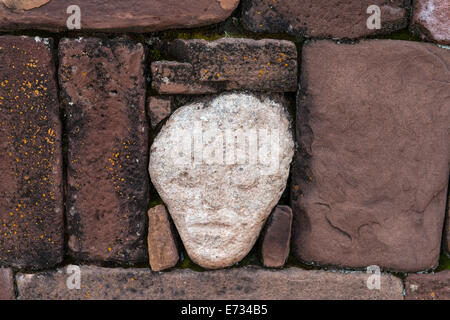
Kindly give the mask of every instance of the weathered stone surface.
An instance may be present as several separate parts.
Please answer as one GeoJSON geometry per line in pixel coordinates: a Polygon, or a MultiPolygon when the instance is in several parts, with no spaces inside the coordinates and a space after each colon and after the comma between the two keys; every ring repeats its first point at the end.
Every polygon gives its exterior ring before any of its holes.
{"type": "Polygon", "coordinates": [[[148,103],[148,112],[150,119],[152,129],[156,128],[160,122],[169,117],[173,110],[173,98],[169,96],[170,97],[162,96],[150,96],[148,103]]]}
{"type": "Polygon", "coordinates": [[[450,256],[450,195],[449,193],[449,198],[447,202],[447,208],[446,221],[445,225],[443,242],[444,252],[449,258],[450,256]]]}
{"type": "Polygon", "coordinates": [[[422,38],[444,44],[450,44],[450,0],[416,0],[414,3],[414,11],[411,26],[412,30],[422,36],[422,38]]]}
{"type": "Polygon", "coordinates": [[[169,220],[169,217],[164,205],[159,205],[150,209],[148,213],[149,219],[148,239],[149,257],[150,266],[153,271],[159,271],[173,267],[176,265],[179,259],[179,254],[176,241],[176,236],[169,220]]]}
{"type": "Polygon", "coordinates": [[[7,36],[0,36],[0,43],[0,181],[0,265],[35,268],[47,268],[61,262],[63,258],[64,225],[63,210],[61,130],[61,124],[59,118],[59,106],[50,39],[7,36]]]}
{"type": "Polygon", "coordinates": [[[14,278],[14,277],[13,273],[11,269],[4,268],[0,268],[0,300],[15,300],[14,278]]]}
{"type": "Polygon", "coordinates": [[[280,205],[275,208],[269,218],[264,232],[261,250],[261,253],[264,266],[278,268],[284,265],[289,255],[290,247],[291,231],[293,215],[290,207],[280,205]]]}
{"type": "Polygon", "coordinates": [[[294,268],[274,271],[265,269],[248,267],[202,272],[196,272],[185,269],[162,273],[156,273],[146,269],[137,269],[105,268],[81,266],[81,290],[69,290],[66,285],[67,274],[65,269],[35,274],[18,274],[16,278],[18,289],[18,299],[107,299],[153,300],[157,299],[172,300],[267,300],[295,300],[306,299],[310,300],[329,299],[402,299],[403,286],[401,280],[391,275],[382,274],[380,280],[380,290],[369,290],[367,286],[368,274],[359,272],[349,273],[318,271],[310,271],[294,268]]]}
{"type": "Polygon", "coordinates": [[[275,33],[288,33],[292,35],[321,38],[356,38],[376,34],[384,34],[407,27],[408,21],[408,7],[410,1],[394,0],[387,3],[383,0],[349,0],[345,1],[335,0],[243,0],[243,23],[246,28],[254,32],[275,33]],[[368,29],[367,20],[372,15],[367,13],[368,7],[375,4],[381,9],[381,29],[368,29]]]}
{"type": "Polygon", "coordinates": [[[41,6],[47,3],[52,0],[1,0],[2,3],[8,8],[18,10],[30,10],[41,6]]]}
{"type": "MultiPolygon", "coordinates": [[[[165,94],[202,94],[219,92],[221,88],[215,88],[214,86],[207,83],[203,83],[195,79],[193,65],[189,63],[185,63],[173,61],[158,61],[151,64],[152,82],[152,87],[160,93],[165,94]]],[[[224,91],[225,87],[221,86],[224,91]]]]}
{"type": "Polygon", "coordinates": [[[130,0],[125,2],[121,1],[89,0],[34,0],[30,1],[2,0],[0,4],[0,30],[35,29],[45,30],[58,32],[67,30],[67,21],[71,15],[67,11],[69,6],[76,5],[81,9],[81,31],[87,31],[149,32],[180,28],[189,28],[203,26],[220,22],[229,17],[238,4],[239,0],[130,0]],[[10,9],[16,6],[20,9],[10,9]]]}
{"type": "Polygon", "coordinates": [[[276,96],[257,96],[249,94],[228,93],[185,106],[177,109],[165,124],[151,147],[149,171],[153,184],[167,206],[189,255],[194,262],[206,268],[217,268],[229,266],[239,261],[249,252],[256,240],[265,221],[278,201],[285,188],[294,147],[288,115],[283,101],[276,96]]]}
{"type": "Polygon", "coordinates": [[[450,103],[448,96],[450,85],[450,51],[425,43],[385,40],[374,40],[352,45],[340,45],[330,41],[320,41],[306,44],[303,51],[302,84],[297,116],[297,135],[300,146],[293,175],[292,192],[294,219],[293,243],[296,256],[303,261],[351,267],[363,267],[375,265],[391,270],[416,271],[432,268],[438,264],[445,211],[450,153],[448,125],[450,121],[450,103]]]}
{"type": "Polygon", "coordinates": [[[160,93],[167,94],[198,94],[215,93],[227,90],[244,89],[257,91],[288,92],[297,90],[297,50],[295,44],[291,41],[266,39],[262,40],[227,38],[210,42],[203,40],[184,40],[178,39],[169,43],[166,49],[168,54],[182,62],[170,61],[162,61],[154,62],[151,67],[153,78],[152,86],[160,93]]]}
{"type": "Polygon", "coordinates": [[[147,253],[144,243],[148,202],[148,176],[146,172],[146,166],[148,158],[148,130],[145,113],[144,49],[142,45],[123,40],[103,40],[91,38],[89,39],[62,39],[59,50],[60,62],[59,78],[66,115],[66,126],[68,139],[67,214],[70,253],[75,257],[85,260],[113,261],[127,263],[146,261],[147,253]]]}
{"type": "Polygon", "coordinates": [[[405,287],[406,293],[405,300],[450,300],[450,270],[447,270],[432,274],[413,274],[408,276],[405,281],[405,287]]]}

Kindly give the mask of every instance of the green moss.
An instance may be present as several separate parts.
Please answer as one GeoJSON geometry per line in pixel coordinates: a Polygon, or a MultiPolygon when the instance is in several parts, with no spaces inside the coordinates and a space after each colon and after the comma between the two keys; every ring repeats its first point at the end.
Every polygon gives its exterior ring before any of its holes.
{"type": "Polygon", "coordinates": [[[184,31],[172,31],[164,32],[161,36],[162,39],[170,41],[176,39],[188,40],[195,39],[202,39],[208,41],[213,41],[224,38],[245,38],[258,40],[263,39],[290,40],[295,42],[297,40],[295,38],[286,34],[261,34],[253,33],[242,30],[221,30],[217,31],[213,30],[186,30],[184,31]]]}
{"type": "Polygon", "coordinates": [[[185,251],[183,253],[183,257],[184,257],[175,268],[184,269],[189,269],[198,272],[202,272],[206,271],[206,270],[194,263],[189,257],[185,251]]]}
{"type": "Polygon", "coordinates": [[[286,263],[285,268],[293,267],[295,268],[299,268],[307,270],[321,269],[310,265],[308,265],[302,262],[297,259],[292,255],[290,255],[286,263]]]}
{"type": "Polygon", "coordinates": [[[234,266],[239,268],[241,267],[250,266],[259,266],[261,265],[259,255],[256,248],[260,246],[254,246],[254,247],[248,255],[238,263],[234,266]]]}
{"type": "Polygon", "coordinates": [[[253,33],[243,28],[240,19],[240,11],[238,8],[234,14],[223,22],[217,24],[198,28],[190,29],[168,30],[170,31],[161,32],[159,35],[161,39],[169,41],[176,39],[190,40],[191,39],[202,39],[208,41],[212,41],[223,38],[237,38],[262,39],[267,39],[290,40],[295,41],[295,37],[285,34],[275,34],[253,33]]]}
{"type": "Polygon", "coordinates": [[[211,30],[182,30],[180,31],[172,31],[164,32],[161,37],[166,40],[183,39],[181,40],[202,39],[208,41],[212,41],[217,40],[223,38],[249,38],[247,35],[231,31],[227,31],[225,30],[221,31],[211,30]]]}
{"type": "Polygon", "coordinates": [[[423,41],[420,37],[414,34],[408,29],[403,29],[393,33],[385,35],[379,35],[374,38],[380,39],[384,39],[401,40],[412,41],[416,41],[420,42],[423,41]]]}
{"type": "Polygon", "coordinates": [[[131,34],[127,36],[135,41],[140,43],[144,45],[146,44],[146,37],[142,34],[134,33],[136,34],[131,34]]]}
{"type": "Polygon", "coordinates": [[[437,267],[436,272],[447,270],[450,270],[450,258],[444,254],[442,254],[440,258],[440,262],[438,268],[437,267]]]}
{"type": "Polygon", "coordinates": [[[211,33],[203,32],[205,33],[199,32],[179,32],[174,35],[174,38],[179,39],[187,40],[192,39],[203,39],[209,41],[213,41],[223,37],[221,34],[211,33]]]}
{"type": "Polygon", "coordinates": [[[149,205],[149,208],[152,208],[158,205],[164,204],[163,203],[161,199],[156,199],[152,201],[151,201],[149,205]]]}
{"type": "Polygon", "coordinates": [[[152,62],[153,61],[157,61],[162,59],[162,55],[160,51],[156,49],[153,49],[149,51],[149,56],[152,62]]]}

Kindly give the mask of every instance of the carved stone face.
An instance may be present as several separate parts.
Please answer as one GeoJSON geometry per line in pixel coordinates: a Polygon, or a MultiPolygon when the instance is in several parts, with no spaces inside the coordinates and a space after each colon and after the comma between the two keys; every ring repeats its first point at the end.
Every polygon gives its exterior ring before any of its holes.
{"type": "Polygon", "coordinates": [[[155,140],[151,148],[149,169],[152,181],[169,210],[189,255],[194,262],[206,268],[217,268],[229,266],[241,260],[252,248],[266,219],[278,201],[285,187],[294,150],[294,144],[286,111],[282,104],[266,97],[259,98],[248,94],[224,94],[211,100],[185,106],[179,109],[172,115],[155,140]]]}

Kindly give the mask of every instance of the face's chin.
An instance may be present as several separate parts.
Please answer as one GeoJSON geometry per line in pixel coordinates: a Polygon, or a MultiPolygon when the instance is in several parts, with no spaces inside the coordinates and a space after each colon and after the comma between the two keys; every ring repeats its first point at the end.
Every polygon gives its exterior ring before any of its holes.
{"type": "Polygon", "coordinates": [[[241,260],[248,252],[251,248],[252,239],[248,239],[248,232],[236,239],[236,231],[230,231],[225,228],[223,228],[214,233],[208,232],[207,233],[200,229],[193,230],[190,235],[195,240],[186,246],[187,253],[194,262],[201,261],[201,265],[207,268],[212,268],[225,267],[233,264],[241,260]],[[250,246],[243,253],[241,242],[250,244],[250,246]],[[222,265],[216,264],[219,260],[222,265]]]}

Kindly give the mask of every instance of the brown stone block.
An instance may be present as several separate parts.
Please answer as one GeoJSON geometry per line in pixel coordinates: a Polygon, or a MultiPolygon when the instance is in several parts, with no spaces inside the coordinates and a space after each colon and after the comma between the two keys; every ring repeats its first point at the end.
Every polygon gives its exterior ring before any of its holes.
{"type": "Polygon", "coordinates": [[[54,62],[52,55],[52,40],[48,39],[10,36],[0,36],[0,170],[1,174],[0,189],[0,265],[28,268],[48,268],[61,262],[63,258],[64,225],[63,210],[62,167],[61,128],[54,62]]]}
{"type": "Polygon", "coordinates": [[[152,63],[153,88],[162,94],[200,94],[215,93],[227,90],[244,90],[279,92],[289,92],[297,90],[297,50],[295,44],[291,41],[266,39],[262,40],[225,38],[210,42],[203,40],[184,40],[178,39],[168,44],[166,53],[183,62],[165,61],[156,62],[152,63]]]}
{"type": "Polygon", "coordinates": [[[289,255],[290,247],[291,231],[293,215],[290,207],[280,205],[275,208],[268,220],[264,229],[261,253],[264,266],[278,268],[283,267],[289,255]]]}
{"type": "Polygon", "coordinates": [[[67,216],[70,254],[79,259],[93,261],[111,261],[123,263],[131,263],[144,262],[147,258],[147,251],[145,245],[146,216],[148,203],[148,174],[146,169],[148,156],[148,127],[146,121],[145,108],[144,50],[143,45],[124,40],[103,40],[91,38],[87,39],[62,39],[59,50],[60,61],[59,76],[66,115],[66,125],[68,141],[68,174],[67,216]]]}
{"type": "Polygon", "coordinates": [[[150,96],[149,99],[147,108],[151,123],[151,126],[153,129],[157,127],[159,123],[165,119],[170,116],[173,110],[173,101],[172,97],[158,96],[150,96]]]}
{"type": "Polygon", "coordinates": [[[450,194],[448,199],[447,206],[446,221],[444,229],[443,246],[444,253],[449,257],[450,257],[450,194]]]}
{"type": "Polygon", "coordinates": [[[80,266],[80,280],[81,290],[71,290],[67,288],[67,274],[65,269],[35,274],[17,274],[16,279],[18,290],[18,299],[25,300],[36,299],[111,300],[115,299],[128,300],[321,300],[325,299],[364,300],[399,300],[403,298],[403,285],[401,280],[389,274],[380,274],[380,290],[369,290],[367,284],[369,274],[358,272],[347,273],[312,270],[308,271],[296,268],[290,268],[276,271],[251,267],[235,268],[224,270],[201,272],[196,272],[186,269],[160,273],[153,272],[148,269],[142,269],[102,268],[90,266],[80,266]]]}
{"type": "Polygon", "coordinates": [[[0,300],[15,300],[14,278],[13,271],[10,269],[4,268],[0,268],[0,300]]]}
{"type": "Polygon", "coordinates": [[[405,281],[405,287],[406,293],[405,300],[450,300],[450,270],[447,270],[432,274],[413,274],[408,276],[405,281]]]}
{"type": "Polygon", "coordinates": [[[67,30],[67,20],[72,15],[67,13],[69,6],[76,5],[80,8],[81,26],[82,31],[133,32],[139,33],[160,31],[170,29],[199,27],[220,22],[229,17],[238,4],[239,0],[138,0],[116,1],[94,0],[34,0],[30,1],[12,0],[0,0],[0,30],[37,29],[58,32],[67,30]]]}
{"type": "Polygon", "coordinates": [[[362,268],[372,265],[391,270],[413,272],[430,269],[438,264],[444,219],[446,210],[450,150],[448,125],[450,121],[450,102],[448,98],[450,87],[450,51],[426,43],[386,40],[373,40],[351,45],[340,45],[328,40],[308,43],[303,49],[302,92],[299,96],[297,118],[297,136],[300,146],[293,175],[292,192],[294,219],[294,250],[297,257],[305,262],[346,267],[362,268]]]}
{"type": "Polygon", "coordinates": [[[450,44],[450,0],[416,0],[414,3],[413,15],[411,23],[411,30],[419,35],[424,39],[444,44],[450,44]]]}
{"type": "Polygon", "coordinates": [[[193,65],[189,63],[185,63],[173,61],[159,61],[151,63],[152,83],[152,87],[160,93],[163,94],[208,94],[217,92],[221,90],[220,88],[226,89],[223,86],[215,86],[208,83],[203,83],[199,82],[195,79],[193,65]]]}
{"type": "Polygon", "coordinates": [[[408,22],[409,1],[395,0],[387,2],[383,0],[348,0],[344,1],[338,0],[243,0],[243,23],[246,28],[254,32],[273,33],[286,33],[296,36],[302,36],[318,38],[355,38],[378,34],[385,34],[405,28],[408,22]],[[368,7],[375,4],[380,8],[381,29],[368,29],[367,21],[371,15],[367,13],[368,7]]]}
{"type": "Polygon", "coordinates": [[[173,267],[176,265],[179,259],[179,254],[177,246],[177,237],[175,232],[175,228],[171,225],[168,214],[164,205],[159,205],[148,210],[149,222],[148,236],[149,258],[150,266],[153,271],[159,271],[173,267]]]}

